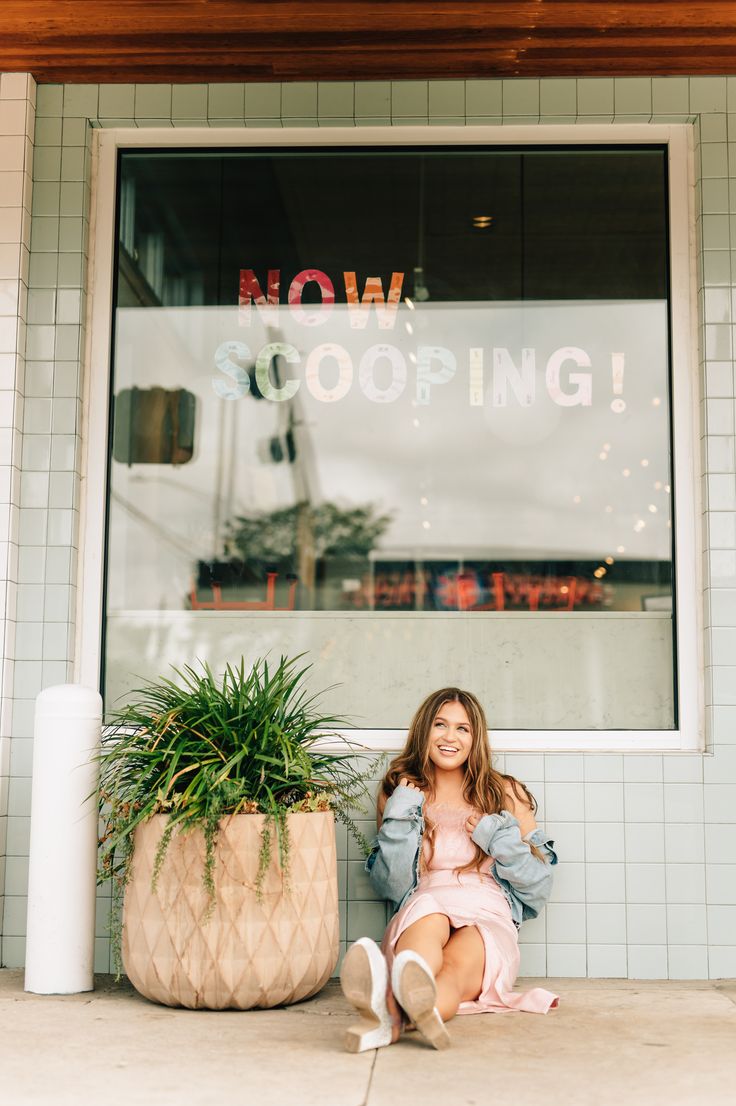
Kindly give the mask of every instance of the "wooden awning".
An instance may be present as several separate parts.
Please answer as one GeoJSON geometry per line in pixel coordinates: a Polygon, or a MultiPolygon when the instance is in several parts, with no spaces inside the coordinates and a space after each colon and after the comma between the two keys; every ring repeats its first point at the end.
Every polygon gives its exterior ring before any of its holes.
{"type": "Polygon", "coordinates": [[[332,0],[321,2],[206,0],[4,0],[0,6],[0,71],[29,71],[41,82],[206,82],[572,76],[702,74],[736,73],[736,4],[730,0],[637,2],[522,0],[515,2],[402,2],[391,0],[332,0]]]}

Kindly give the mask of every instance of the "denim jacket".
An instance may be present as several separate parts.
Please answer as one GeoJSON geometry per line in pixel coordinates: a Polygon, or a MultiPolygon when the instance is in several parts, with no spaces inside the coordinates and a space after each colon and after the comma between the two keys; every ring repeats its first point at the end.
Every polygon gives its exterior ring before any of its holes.
{"type": "MultiPolygon", "coordinates": [[[[517,929],[524,920],[536,917],[549,898],[552,882],[552,866],[558,862],[552,842],[539,827],[522,838],[518,821],[508,810],[500,813],[483,815],[472,834],[472,840],[495,861],[489,871],[504,893],[511,909],[512,918],[517,929]],[[542,861],[532,853],[525,842],[536,845],[550,863],[542,861]]],[[[390,901],[395,912],[402,906],[417,887],[419,880],[419,865],[424,829],[423,806],[425,794],[400,784],[386,802],[382,823],[365,865],[373,887],[380,896],[390,901]]]]}

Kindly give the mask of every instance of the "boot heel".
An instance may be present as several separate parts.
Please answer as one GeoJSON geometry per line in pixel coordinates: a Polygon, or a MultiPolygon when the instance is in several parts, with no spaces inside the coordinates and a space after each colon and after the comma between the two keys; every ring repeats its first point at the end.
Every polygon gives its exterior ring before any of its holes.
{"type": "Polygon", "coordinates": [[[386,1001],[386,994],[388,983],[388,973],[385,959],[375,942],[367,938],[361,938],[352,945],[344,958],[340,974],[340,981],[343,994],[361,1016],[360,1020],[345,1032],[345,1050],[356,1053],[390,1044],[392,1039],[392,1022],[386,1001]]]}
{"type": "Polygon", "coordinates": [[[451,1045],[451,1038],[436,1006],[436,984],[433,973],[424,959],[412,950],[404,950],[395,957],[392,972],[392,987],[398,1003],[415,1025],[417,1029],[432,1046],[439,1050],[447,1048],[451,1045]]]}

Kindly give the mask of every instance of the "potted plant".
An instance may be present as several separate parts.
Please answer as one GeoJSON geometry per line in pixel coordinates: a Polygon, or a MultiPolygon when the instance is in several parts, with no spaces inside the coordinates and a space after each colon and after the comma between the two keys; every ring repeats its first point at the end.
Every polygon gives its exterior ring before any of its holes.
{"type": "Polygon", "coordinates": [[[358,806],[375,763],[360,769],[355,747],[346,741],[341,752],[325,746],[343,720],[320,714],[303,681],[309,667],[283,657],[275,667],[260,659],[247,671],[243,660],[217,680],[207,664],[174,670],[176,678],[151,681],[133,693],[132,702],[113,714],[104,733],[100,761],[100,808],[104,824],[100,855],[100,880],[113,878],[118,911],[113,907],[113,940],[118,962],[143,996],[166,1005],[208,1009],[267,1007],[298,1001],[317,992],[331,975],[337,961],[339,933],[336,871],[335,816],[344,822],[365,851],[367,844],[350,817],[350,808],[358,806]]]}

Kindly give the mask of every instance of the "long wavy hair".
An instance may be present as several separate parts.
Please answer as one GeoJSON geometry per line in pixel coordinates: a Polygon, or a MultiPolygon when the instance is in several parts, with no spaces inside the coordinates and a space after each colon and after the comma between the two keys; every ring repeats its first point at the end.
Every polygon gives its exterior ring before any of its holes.
{"type": "MultiPolygon", "coordinates": [[[[382,793],[387,799],[404,777],[423,791],[430,802],[435,794],[435,767],[430,758],[430,734],[432,726],[443,705],[449,702],[458,702],[465,710],[469,719],[472,741],[468,757],[464,765],[463,798],[481,814],[500,813],[505,807],[509,785],[518,800],[528,805],[534,813],[537,809],[536,800],[524,784],[512,776],[498,772],[492,765],[492,754],[484,709],[472,693],[453,687],[433,691],[420,705],[411,723],[404,749],[390,764],[382,783],[382,793]]],[[[425,871],[433,856],[436,827],[425,811],[425,839],[429,844],[428,856],[423,848],[420,860],[420,871],[425,871]]],[[[479,870],[488,855],[475,844],[476,857],[456,871],[479,870]]],[[[531,851],[541,859],[545,859],[540,850],[530,844],[531,851]]]]}

